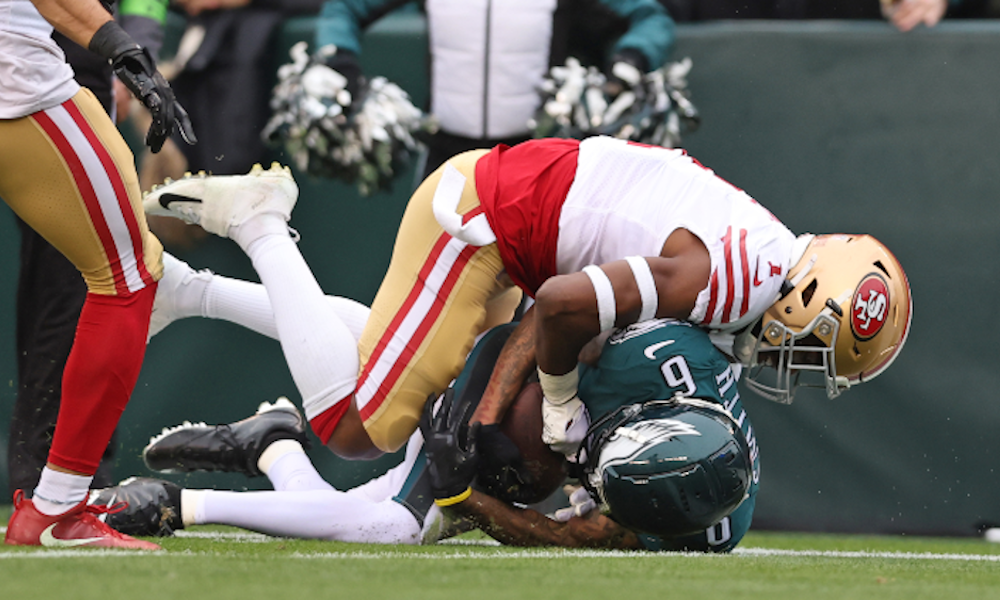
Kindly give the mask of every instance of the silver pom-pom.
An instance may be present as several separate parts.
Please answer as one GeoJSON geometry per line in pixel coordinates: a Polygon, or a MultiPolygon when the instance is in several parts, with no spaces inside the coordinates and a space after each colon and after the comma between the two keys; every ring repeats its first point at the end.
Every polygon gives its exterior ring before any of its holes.
{"type": "Polygon", "coordinates": [[[576,59],[570,56],[565,65],[553,67],[538,89],[541,99],[540,107],[529,125],[535,137],[559,137],[580,139],[595,135],[605,135],[663,147],[678,147],[683,133],[694,131],[700,123],[700,115],[690,99],[687,80],[692,64],[689,57],[643,75],[634,67],[625,63],[615,64],[614,74],[626,87],[613,97],[609,95],[607,77],[595,67],[585,67],[576,59]]]}
{"type": "Polygon", "coordinates": [[[298,42],[290,50],[292,62],[278,68],[278,81],[272,93],[271,106],[273,113],[261,136],[272,146],[283,147],[299,170],[316,176],[329,177],[356,184],[361,195],[368,196],[380,190],[389,188],[394,178],[420,148],[417,136],[423,132],[432,133],[436,128],[436,121],[413,105],[405,91],[382,76],[361,83],[357,99],[347,89],[348,78],[326,65],[326,59],[336,54],[336,46],[324,46],[310,57],[307,42],[298,42]]]}

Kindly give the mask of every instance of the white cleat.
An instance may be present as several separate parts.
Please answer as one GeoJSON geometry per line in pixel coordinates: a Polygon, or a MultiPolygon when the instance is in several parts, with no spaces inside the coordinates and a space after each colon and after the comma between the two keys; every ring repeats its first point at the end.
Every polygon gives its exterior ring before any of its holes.
{"type": "Polygon", "coordinates": [[[147,342],[175,320],[200,315],[205,290],[214,275],[209,269],[196,271],[187,264],[168,253],[163,252],[163,275],[158,284],[151,315],[147,342]],[[185,306],[188,310],[181,310],[185,306]]]}
{"type": "Polygon", "coordinates": [[[247,175],[216,176],[200,172],[195,175],[188,173],[180,180],[167,180],[144,195],[143,206],[146,214],[157,216],[171,216],[193,224],[198,224],[207,231],[223,237],[229,237],[230,228],[241,225],[250,218],[260,213],[274,213],[279,215],[287,222],[297,199],[298,188],[288,167],[283,167],[276,162],[266,171],[257,163],[247,175]]]}

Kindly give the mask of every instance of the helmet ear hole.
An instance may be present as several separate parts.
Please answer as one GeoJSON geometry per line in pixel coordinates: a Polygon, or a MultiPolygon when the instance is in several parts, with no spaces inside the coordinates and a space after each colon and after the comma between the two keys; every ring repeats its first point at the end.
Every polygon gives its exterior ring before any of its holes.
{"type": "Polygon", "coordinates": [[[818,281],[814,278],[803,290],[801,296],[803,306],[808,307],[815,293],[818,286],[818,281]]]}

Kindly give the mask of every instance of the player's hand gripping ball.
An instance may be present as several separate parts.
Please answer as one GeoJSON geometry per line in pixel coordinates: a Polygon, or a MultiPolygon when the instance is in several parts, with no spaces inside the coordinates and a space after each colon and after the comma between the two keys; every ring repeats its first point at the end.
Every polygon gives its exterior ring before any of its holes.
{"type": "Polygon", "coordinates": [[[540,502],[560,488],[567,476],[567,465],[563,456],[549,448],[542,440],[542,393],[539,383],[530,383],[524,386],[505,416],[499,427],[484,426],[480,434],[480,453],[481,457],[477,482],[480,488],[489,495],[505,501],[529,504],[540,502]]]}

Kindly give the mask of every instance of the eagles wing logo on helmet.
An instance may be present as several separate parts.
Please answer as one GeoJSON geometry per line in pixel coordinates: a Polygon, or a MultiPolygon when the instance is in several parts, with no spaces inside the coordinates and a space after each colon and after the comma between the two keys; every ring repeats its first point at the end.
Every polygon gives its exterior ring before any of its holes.
{"type": "Polygon", "coordinates": [[[745,436],[731,415],[720,405],[699,399],[676,397],[669,400],[654,400],[622,407],[596,421],[584,443],[588,451],[581,480],[595,498],[607,505],[607,509],[621,525],[634,531],[669,537],[703,531],[731,513],[745,498],[754,475],[752,454],[745,436]]]}
{"type": "Polygon", "coordinates": [[[862,341],[870,339],[880,332],[885,322],[887,314],[887,309],[890,303],[888,286],[882,277],[874,273],[862,280],[854,294],[854,301],[852,306],[851,325],[852,331],[855,337],[862,341]]]}
{"type": "Polygon", "coordinates": [[[647,449],[649,446],[685,435],[698,436],[702,435],[693,424],[671,419],[657,419],[637,422],[618,428],[608,441],[605,452],[601,457],[603,466],[616,464],[621,461],[631,460],[637,452],[647,449]]]}

